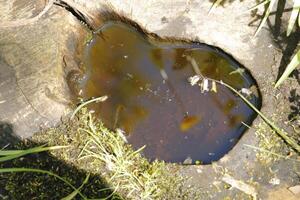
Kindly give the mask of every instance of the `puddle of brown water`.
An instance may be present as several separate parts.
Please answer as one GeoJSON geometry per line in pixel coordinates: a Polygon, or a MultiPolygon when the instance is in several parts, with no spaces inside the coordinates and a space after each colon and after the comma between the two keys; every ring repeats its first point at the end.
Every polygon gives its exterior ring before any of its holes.
{"type": "MultiPolygon", "coordinates": [[[[94,109],[106,126],[112,129],[120,128],[125,131],[128,141],[136,150],[146,144],[144,155],[151,160],[156,159],[164,160],[168,162],[182,162],[188,158],[192,159],[194,164],[197,159],[205,164],[218,160],[234,146],[246,129],[241,121],[249,124],[255,119],[256,115],[243,101],[222,85],[217,85],[217,93],[211,91],[202,93],[199,86],[191,86],[188,79],[196,74],[186,56],[194,59],[199,67],[202,74],[211,78],[224,81],[239,90],[255,85],[255,81],[247,71],[242,74],[233,72],[237,69],[243,67],[225,53],[218,49],[204,44],[175,41],[169,42],[147,37],[131,26],[118,22],[108,22],[101,28],[87,47],[85,59],[86,70],[85,79],[79,83],[84,99],[105,95],[109,96],[108,100],[100,104],[90,105],[90,109],[94,109]]],[[[252,96],[251,101],[255,105],[259,107],[261,101],[259,97],[252,96]]]]}

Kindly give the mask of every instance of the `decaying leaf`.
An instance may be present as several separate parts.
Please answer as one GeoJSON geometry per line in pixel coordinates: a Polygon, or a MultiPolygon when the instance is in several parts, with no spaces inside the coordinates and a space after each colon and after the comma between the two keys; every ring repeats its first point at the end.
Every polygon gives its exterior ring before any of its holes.
{"type": "Polygon", "coordinates": [[[185,116],[180,125],[180,129],[182,132],[186,132],[187,131],[193,127],[200,122],[201,118],[200,120],[200,117],[196,116],[185,116]]]}

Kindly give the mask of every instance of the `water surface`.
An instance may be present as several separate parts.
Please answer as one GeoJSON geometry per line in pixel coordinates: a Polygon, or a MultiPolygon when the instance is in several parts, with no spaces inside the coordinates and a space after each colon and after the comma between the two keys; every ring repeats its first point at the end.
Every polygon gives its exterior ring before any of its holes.
{"type": "MultiPolygon", "coordinates": [[[[218,48],[194,42],[188,42],[173,40],[165,40],[154,37],[149,37],[142,33],[139,28],[119,22],[112,21],[103,25],[95,35],[87,48],[84,62],[86,69],[84,80],[78,83],[82,91],[81,96],[85,99],[106,95],[110,97],[104,102],[90,106],[102,120],[106,126],[112,129],[120,128],[124,131],[128,141],[136,150],[146,144],[143,154],[151,160],[156,159],[164,160],[168,162],[183,162],[191,159],[193,164],[197,161],[206,164],[218,160],[235,145],[246,129],[242,122],[251,124],[256,115],[243,101],[228,89],[220,84],[216,85],[217,92],[211,91],[202,92],[197,83],[193,87],[188,80],[197,74],[190,60],[194,60],[202,75],[225,82],[238,90],[244,88],[253,90],[256,86],[255,82],[250,73],[234,59],[218,48]]],[[[260,107],[260,96],[255,92],[247,98],[255,105],[260,107]]],[[[208,82],[208,89],[212,90],[212,82],[208,82]]]]}

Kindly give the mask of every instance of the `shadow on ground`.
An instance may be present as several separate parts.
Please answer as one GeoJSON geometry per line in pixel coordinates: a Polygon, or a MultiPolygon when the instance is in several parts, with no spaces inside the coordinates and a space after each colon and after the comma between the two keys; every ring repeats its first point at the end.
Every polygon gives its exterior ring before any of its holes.
{"type": "Polygon", "coordinates": [[[281,59],[277,76],[277,80],[280,78],[293,56],[297,49],[298,44],[300,40],[300,30],[296,22],[294,30],[289,36],[286,36],[286,26],[289,19],[290,15],[283,16],[285,12],[291,12],[292,8],[287,6],[287,2],[286,0],[282,0],[277,2],[276,12],[271,13],[270,15],[275,15],[274,23],[272,23],[269,18],[268,21],[268,25],[271,33],[277,46],[282,52],[282,54],[283,54],[281,59]]]}
{"type": "MultiPolygon", "coordinates": [[[[277,74],[276,81],[280,78],[294,55],[299,49],[298,45],[300,40],[300,29],[296,21],[294,29],[290,35],[286,37],[287,27],[288,21],[290,17],[290,12],[292,11],[292,7],[288,5],[288,0],[282,0],[278,1],[276,7],[275,6],[276,11],[270,13],[270,16],[267,21],[268,28],[274,40],[276,47],[282,52],[282,56],[280,61],[279,68],[277,74]]],[[[287,86],[286,89],[290,90],[288,99],[290,103],[290,112],[288,115],[288,120],[291,121],[300,120],[300,97],[299,90],[290,88],[296,86],[294,85],[292,86],[287,86]]],[[[300,85],[300,74],[299,70],[295,70],[290,76],[295,78],[300,85]]],[[[258,16],[256,12],[255,14],[257,20],[261,20],[262,16],[258,16]]]]}
{"type": "MultiPolygon", "coordinates": [[[[220,5],[224,6],[226,3],[233,3],[234,1],[238,1],[236,0],[224,0],[220,2],[220,5]]],[[[214,3],[217,1],[215,0],[210,0],[210,2],[214,3]]],[[[237,0],[241,2],[246,1],[244,0],[237,0]]]]}
{"type": "Polygon", "coordinates": [[[296,89],[294,89],[290,91],[290,95],[289,100],[291,104],[290,106],[291,112],[288,117],[289,119],[289,120],[293,121],[297,119],[298,117],[299,119],[300,113],[300,94],[297,93],[296,89]]]}
{"type": "MultiPolygon", "coordinates": [[[[0,173],[0,199],[14,199],[18,200],[29,199],[62,199],[74,191],[71,188],[63,182],[54,177],[43,174],[35,173],[25,173],[0,173]]],[[[10,161],[0,163],[0,168],[11,168],[22,167],[46,170],[50,171],[64,178],[77,188],[82,184],[87,175],[87,173],[72,166],[52,156],[46,152],[29,155],[10,161]]],[[[21,140],[16,136],[14,134],[13,127],[10,123],[0,122],[0,149],[26,149],[42,145],[43,144],[38,144],[28,140],[21,140]]],[[[88,182],[81,190],[82,194],[89,198],[102,198],[109,197],[113,191],[108,189],[109,187],[100,176],[91,174],[88,182]]],[[[121,199],[116,195],[114,195],[108,199],[121,199]]],[[[80,199],[78,194],[77,198],[80,199]]]]}

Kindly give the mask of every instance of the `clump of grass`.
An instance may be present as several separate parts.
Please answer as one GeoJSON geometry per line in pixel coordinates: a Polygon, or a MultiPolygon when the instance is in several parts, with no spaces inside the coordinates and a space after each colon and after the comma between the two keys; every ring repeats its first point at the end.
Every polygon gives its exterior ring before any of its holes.
{"type": "Polygon", "coordinates": [[[159,188],[163,175],[164,163],[156,161],[150,164],[147,160],[140,155],[140,152],[145,148],[143,147],[135,151],[131,150],[122,136],[120,131],[113,132],[104,127],[102,123],[96,123],[91,114],[88,114],[85,128],[80,128],[79,132],[88,134],[89,139],[82,151],[79,159],[93,158],[104,163],[109,175],[108,184],[114,188],[116,192],[124,194],[126,198],[135,199],[156,199],[164,193],[163,188],[159,188]]]}

